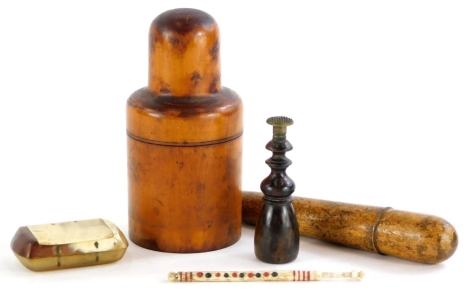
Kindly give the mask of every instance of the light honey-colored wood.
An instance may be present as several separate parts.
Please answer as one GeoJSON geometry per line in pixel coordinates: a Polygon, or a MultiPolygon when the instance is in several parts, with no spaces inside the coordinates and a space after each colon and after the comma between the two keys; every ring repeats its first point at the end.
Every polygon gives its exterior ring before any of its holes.
{"type": "Polygon", "coordinates": [[[151,23],[149,40],[150,44],[149,51],[149,78],[148,83],[149,91],[158,95],[165,95],[170,94],[177,97],[200,96],[210,95],[221,90],[219,49],[220,45],[218,25],[213,18],[203,11],[192,9],[174,9],[161,14],[151,23]]]}
{"type": "MultiPolygon", "coordinates": [[[[433,215],[396,210],[389,207],[379,207],[338,202],[310,198],[294,197],[293,204],[298,222],[300,235],[309,237],[368,251],[392,256],[422,263],[433,264],[445,261],[453,255],[458,245],[458,237],[456,229],[446,220],[433,215]]],[[[248,192],[243,192],[243,221],[252,225],[256,224],[258,214],[263,202],[263,194],[259,192],[248,192]]]]}
{"type": "Polygon", "coordinates": [[[219,30],[216,22],[208,13],[194,9],[174,9],[161,14],[151,24],[149,40],[149,85],[132,94],[127,103],[128,169],[129,193],[129,237],[135,243],[145,248],[159,251],[185,253],[210,251],[226,247],[236,242],[241,236],[241,172],[243,117],[243,103],[235,92],[220,85],[219,30]]]}

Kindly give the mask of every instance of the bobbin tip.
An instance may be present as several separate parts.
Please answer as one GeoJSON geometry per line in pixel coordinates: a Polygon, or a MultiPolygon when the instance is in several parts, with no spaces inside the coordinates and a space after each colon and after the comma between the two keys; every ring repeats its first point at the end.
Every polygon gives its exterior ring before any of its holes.
{"type": "Polygon", "coordinates": [[[351,273],[351,278],[357,280],[361,280],[365,277],[365,273],[362,270],[360,271],[353,270],[351,273]]]}
{"type": "Polygon", "coordinates": [[[168,280],[171,281],[176,281],[178,278],[178,274],[174,272],[170,272],[168,275],[168,280]]]}

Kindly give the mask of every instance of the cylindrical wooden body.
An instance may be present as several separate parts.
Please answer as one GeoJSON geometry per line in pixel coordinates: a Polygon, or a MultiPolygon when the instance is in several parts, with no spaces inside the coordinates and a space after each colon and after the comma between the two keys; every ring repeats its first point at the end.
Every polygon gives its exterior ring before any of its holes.
{"type": "MultiPolygon", "coordinates": [[[[397,210],[387,207],[378,207],[345,203],[308,198],[294,197],[293,203],[298,222],[300,235],[348,246],[354,248],[397,257],[418,262],[432,264],[444,261],[453,256],[458,244],[458,237],[455,228],[447,221],[436,216],[397,210]]],[[[253,192],[243,192],[243,221],[250,224],[256,224],[259,211],[263,204],[263,193],[253,192]]]]}
{"type": "Polygon", "coordinates": [[[128,165],[129,195],[129,238],[139,246],[158,251],[184,253],[210,251],[226,247],[236,242],[241,234],[241,176],[243,113],[242,101],[235,92],[221,86],[220,81],[219,45],[218,28],[213,18],[205,12],[192,9],[176,9],[163,13],[153,21],[150,30],[150,52],[149,85],[133,93],[127,103],[128,165]]]}

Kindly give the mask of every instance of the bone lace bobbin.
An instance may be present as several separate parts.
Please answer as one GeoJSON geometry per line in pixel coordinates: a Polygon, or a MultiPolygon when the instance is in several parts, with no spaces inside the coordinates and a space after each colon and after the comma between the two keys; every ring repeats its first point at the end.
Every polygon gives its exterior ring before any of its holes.
{"type": "Polygon", "coordinates": [[[336,278],[347,278],[355,280],[361,280],[365,275],[363,271],[340,272],[338,273],[329,272],[311,271],[292,270],[290,271],[205,271],[183,272],[170,272],[168,275],[168,279],[173,282],[245,282],[268,281],[318,281],[323,279],[336,278]]]}

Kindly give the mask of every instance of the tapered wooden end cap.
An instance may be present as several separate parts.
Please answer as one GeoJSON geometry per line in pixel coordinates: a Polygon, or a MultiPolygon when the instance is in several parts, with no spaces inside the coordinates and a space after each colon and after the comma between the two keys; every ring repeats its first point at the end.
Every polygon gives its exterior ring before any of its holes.
{"type": "Polygon", "coordinates": [[[219,30],[214,18],[205,12],[196,9],[182,8],[167,11],[156,17],[150,26],[149,47],[149,90],[158,95],[167,95],[179,97],[194,96],[206,96],[221,90],[219,52],[219,30]]]}

